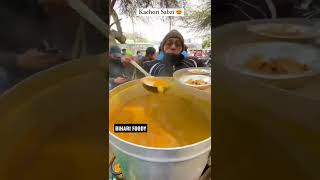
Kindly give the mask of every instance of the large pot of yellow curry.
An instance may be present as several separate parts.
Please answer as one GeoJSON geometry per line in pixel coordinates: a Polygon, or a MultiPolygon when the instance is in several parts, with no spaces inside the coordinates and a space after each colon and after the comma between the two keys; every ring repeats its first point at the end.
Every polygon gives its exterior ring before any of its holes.
{"type": "Polygon", "coordinates": [[[210,155],[211,145],[211,101],[210,94],[204,93],[200,93],[197,89],[180,86],[169,77],[162,77],[159,79],[169,84],[163,92],[163,88],[157,88],[162,91],[155,92],[147,89],[140,79],[126,83],[115,88],[109,92],[109,141],[111,148],[119,163],[126,178],[132,180],[146,180],[150,179],[157,180],[198,180],[205,167],[210,155]],[[141,131],[137,132],[126,131],[125,124],[143,124],[146,128],[146,132],[141,131]],[[120,128],[116,129],[115,126],[120,127],[124,125],[122,131],[120,128]]]}
{"type": "Polygon", "coordinates": [[[104,56],[83,57],[83,60],[71,61],[36,74],[29,78],[21,82],[0,96],[0,130],[1,134],[0,139],[1,143],[0,147],[0,180],[38,180],[42,179],[51,180],[79,180],[98,179],[106,176],[107,163],[105,158],[105,151],[106,145],[105,140],[105,136],[106,118],[106,86],[105,73],[106,65],[104,56]]]}

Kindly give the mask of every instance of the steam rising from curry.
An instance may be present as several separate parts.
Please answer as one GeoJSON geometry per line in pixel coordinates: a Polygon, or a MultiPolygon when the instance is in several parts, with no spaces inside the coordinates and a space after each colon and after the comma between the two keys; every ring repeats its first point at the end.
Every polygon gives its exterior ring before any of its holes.
{"type": "Polygon", "coordinates": [[[199,99],[195,104],[192,97],[180,97],[170,94],[148,94],[143,96],[135,98],[117,107],[113,107],[109,114],[109,131],[124,140],[140,145],[151,147],[160,147],[164,148],[184,146],[198,142],[210,137],[211,131],[211,119],[210,115],[204,113],[205,110],[202,105],[205,105],[206,101],[201,102],[199,99]],[[113,127],[115,123],[132,124],[147,124],[148,128],[148,133],[114,133],[113,127]]]}

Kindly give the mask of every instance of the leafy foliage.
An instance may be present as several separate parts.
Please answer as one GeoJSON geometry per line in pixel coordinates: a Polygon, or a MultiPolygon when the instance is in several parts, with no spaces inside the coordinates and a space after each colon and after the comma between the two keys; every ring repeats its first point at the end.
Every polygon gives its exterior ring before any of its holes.
{"type": "Polygon", "coordinates": [[[184,21],[184,27],[189,28],[195,31],[201,32],[205,32],[210,31],[211,27],[211,2],[210,0],[206,0],[206,2],[202,5],[196,8],[192,9],[193,8],[188,8],[186,12],[190,12],[186,17],[184,21]]]}
{"type": "MultiPolygon", "coordinates": [[[[132,18],[139,19],[143,21],[147,21],[151,18],[140,18],[136,16],[136,12],[138,8],[173,8],[177,7],[181,4],[179,0],[111,0],[109,8],[110,12],[109,16],[111,16],[115,22],[114,24],[117,26],[117,31],[113,30],[112,33],[110,30],[110,43],[115,43],[115,40],[117,40],[121,43],[125,43],[126,38],[123,34],[121,26],[121,19],[118,18],[118,14],[115,10],[116,6],[120,11],[118,12],[126,15],[132,18]]],[[[168,20],[168,18],[161,18],[164,20],[168,20]]]]}
{"type": "Polygon", "coordinates": [[[136,33],[135,34],[131,33],[124,33],[124,37],[125,35],[128,40],[130,39],[131,40],[135,39],[136,42],[144,43],[148,43],[149,41],[149,40],[136,33]]]}
{"type": "Polygon", "coordinates": [[[207,36],[206,39],[204,39],[202,43],[202,48],[204,49],[212,47],[211,46],[211,37],[207,36]]]}

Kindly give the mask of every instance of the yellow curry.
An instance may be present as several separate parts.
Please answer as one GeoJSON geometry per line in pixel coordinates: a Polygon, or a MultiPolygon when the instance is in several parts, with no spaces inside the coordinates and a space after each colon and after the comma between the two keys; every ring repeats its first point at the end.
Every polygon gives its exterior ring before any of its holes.
{"type": "Polygon", "coordinates": [[[177,147],[195,143],[210,137],[211,131],[211,124],[209,115],[204,113],[204,108],[198,105],[205,102],[201,102],[193,103],[192,96],[188,99],[167,94],[151,94],[138,97],[118,107],[113,107],[109,114],[109,128],[112,133],[122,139],[136,144],[151,147],[177,147]],[[113,128],[115,123],[126,124],[147,124],[148,128],[148,133],[114,133],[113,128]]]}

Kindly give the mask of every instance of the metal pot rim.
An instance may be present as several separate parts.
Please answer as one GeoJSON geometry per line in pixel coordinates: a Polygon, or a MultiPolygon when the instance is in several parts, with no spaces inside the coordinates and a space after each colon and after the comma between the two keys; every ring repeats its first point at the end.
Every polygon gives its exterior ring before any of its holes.
{"type": "MultiPolygon", "coordinates": [[[[167,148],[163,148],[146,146],[140,145],[133,143],[129,142],[118,137],[109,131],[109,136],[113,136],[111,137],[127,145],[131,146],[135,148],[147,150],[160,151],[168,151],[185,150],[193,148],[204,144],[208,142],[210,142],[210,149],[211,147],[211,136],[210,136],[207,138],[192,144],[187,145],[183,146],[167,148]]],[[[124,86],[131,86],[140,80],[134,80],[121,85],[117,87],[116,87],[110,91],[109,92],[109,97],[111,92],[112,95],[115,91],[120,91],[126,87],[124,86]]],[[[160,77],[166,79],[171,79],[171,81],[174,81],[173,77],[160,77]]]]}
{"type": "Polygon", "coordinates": [[[109,131],[109,137],[111,134],[111,136],[120,141],[128,145],[135,146],[133,147],[139,148],[151,150],[153,150],[160,151],[158,150],[165,151],[172,151],[185,149],[194,147],[195,146],[205,143],[209,141],[211,141],[211,136],[205,139],[195,143],[183,146],[176,147],[164,148],[154,147],[139,145],[122,139],[118,137],[109,131]]]}

